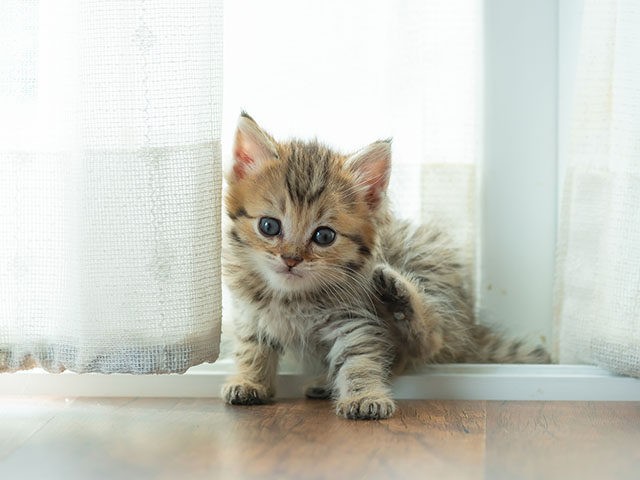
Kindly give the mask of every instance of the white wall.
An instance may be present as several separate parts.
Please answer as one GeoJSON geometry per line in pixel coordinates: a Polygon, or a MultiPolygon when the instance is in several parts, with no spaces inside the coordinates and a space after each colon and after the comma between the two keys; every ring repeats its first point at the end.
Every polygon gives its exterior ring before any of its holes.
{"type": "Polygon", "coordinates": [[[564,173],[568,160],[570,124],[573,110],[573,104],[575,89],[575,80],[581,36],[581,28],[584,6],[584,0],[558,0],[559,27],[558,44],[558,172],[558,186],[560,191],[564,183],[564,173]]]}
{"type": "Polygon", "coordinates": [[[557,0],[486,0],[485,5],[485,102],[483,184],[480,209],[482,218],[480,281],[480,314],[484,322],[497,322],[513,333],[531,333],[548,342],[551,331],[557,192],[557,41],[557,0]]]}

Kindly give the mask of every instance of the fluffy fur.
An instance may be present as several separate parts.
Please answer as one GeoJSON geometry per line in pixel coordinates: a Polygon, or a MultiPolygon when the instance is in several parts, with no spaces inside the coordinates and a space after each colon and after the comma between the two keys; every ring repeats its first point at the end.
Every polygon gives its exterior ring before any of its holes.
{"type": "Polygon", "coordinates": [[[337,415],[358,419],[376,419],[390,417],[396,409],[389,390],[390,377],[415,363],[464,362],[547,363],[548,355],[542,347],[533,348],[520,341],[507,341],[487,328],[474,323],[471,301],[457,254],[443,232],[427,225],[417,226],[395,219],[387,207],[386,192],[391,166],[390,141],[378,141],[351,155],[341,155],[314,141],[277,142],[244,112],[239,119],[233,151],[234,163],[227,175],[228,188],[225,200],[229,223],[223,260],[226,281],[234,297],[235,309],[237,375],[223,388],[223,396],[230,404],[258,404],[268,402],[275,394],[274,384],[279,356],[288,349],[297,352],[303,360],[314,362],[322,370],[316,382],[305,391],[310,398],[334,398],[337,415]],[[315,243],[314,234],[325,227],[336,233],[330,244],[315,243]],[[268,219],[269,235],[259,228],[264,219],[268,219]]]}

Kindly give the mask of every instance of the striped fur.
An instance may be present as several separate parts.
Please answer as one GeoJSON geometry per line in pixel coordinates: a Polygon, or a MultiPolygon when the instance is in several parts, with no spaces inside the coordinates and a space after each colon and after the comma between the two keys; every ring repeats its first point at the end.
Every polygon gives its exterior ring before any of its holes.
{"type": "Polygon", "coordinates": [[[228,187],[225,202],[229,221],[224,251],[224,276],[234,298],[238,372],[223,389],[223,396],[231,404],[252,404],[268,402],[275,394],[274,382],[279,355],[291,350],[319,370],[318,380],[305,391],[310,398],[334,398],[337,413],[347,418],[387,418],[396,410],[389,389],[390,377],[412,365],[439,362],[548,362],[548,355],[541,347],[533,348],[523,342],[507,340],[485,327],[474,324],[471,302],[463,273],[464,269],[445,235],[430,225],[414,226],[394,218],[387,207],[385,195],[390,169],[390,142],[377,142],[352,155],[342,155],[315,141],[277,142],[244,113],[239,121],[234,148],[234,164],[227,176],[228,187]],[[260,232],[258,225],[263,216],[279,220],[282,232],[271,237],[260,232]],[[319,245],[311,241],[315,231],[324,226],[337,232],[331,245],[319,245]]]}

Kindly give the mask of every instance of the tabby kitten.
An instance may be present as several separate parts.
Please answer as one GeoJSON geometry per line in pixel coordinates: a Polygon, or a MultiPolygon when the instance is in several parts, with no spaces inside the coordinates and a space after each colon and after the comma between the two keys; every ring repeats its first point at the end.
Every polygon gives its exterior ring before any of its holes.
{"type": "Polygon", "coordinates": [[[233,150],[233,167],[227,174],[228,190],[225,199],[229,222],[224,255],[225,278],[235,300],[236,354],[238,372],[223,389],[223,397],[230,404],[260,404],[269,401],[275,394],[274,384],[279,356],[288,349],[297,352],[303,360],[313,360],[322,374],[304,393],[311,398],[334,398],[337,415],[354,419],[377,419],[390,417],[396,408],[389,389],[390,378],[412,364],[452,362],[498,362],[547,363],[548,355],[542,347],[531,348],[520,342],[508,342],[485,327],[474,324],[471,301],[457,254],[444,234],[430,226],[413,226],[392,216],[385,197],[391,168],[391,142],[378,141],[349,156],[334,152],[316,141],[277,142],[243,111],[239,119],[233,150]]]}

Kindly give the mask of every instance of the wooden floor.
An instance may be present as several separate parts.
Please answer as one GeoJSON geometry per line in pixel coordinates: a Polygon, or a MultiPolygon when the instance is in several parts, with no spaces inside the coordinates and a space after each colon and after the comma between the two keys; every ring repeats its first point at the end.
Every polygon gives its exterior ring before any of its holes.
{"type": "Polygon", "coordinates": [[[142,479],[147,478],[186,479],[423,479],[640,479],[640,403],[431,401],[401,401],[395,418],[378,422],[346,421],[333,415],[329,401],[283,400],[268,406],[229,407],[214,399],[59,399],[0,397],[0,479],[142,479]]]}

